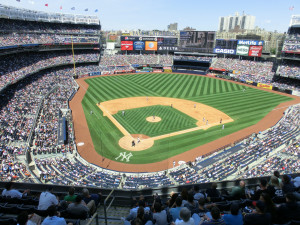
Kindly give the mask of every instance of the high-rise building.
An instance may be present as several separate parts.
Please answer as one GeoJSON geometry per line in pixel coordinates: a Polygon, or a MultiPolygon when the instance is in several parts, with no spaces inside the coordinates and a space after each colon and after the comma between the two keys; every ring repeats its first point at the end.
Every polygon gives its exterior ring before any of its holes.
{"type": "Polygon", "coordinates": [[[168,31],[177,31],[178,27],[178,23],[170,23],[172,24],[168,25],[168,31]]]}
{"type": "Polygon", "coordinates": [[[219,31],[223,31],[238,30],[252,30],[254,29],[255,21],[255,16],[247,15],[244,14],[244,12],[241,16],[237,11],[234,16],[229,15],[231,16],[220,17],[219,22],[219,31]]]}

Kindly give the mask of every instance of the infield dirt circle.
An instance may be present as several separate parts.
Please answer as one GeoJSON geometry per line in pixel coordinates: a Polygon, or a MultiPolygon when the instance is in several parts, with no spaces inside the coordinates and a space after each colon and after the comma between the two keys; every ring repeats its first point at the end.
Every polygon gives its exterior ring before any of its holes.
{"type": "Polygon", "coordinates": [[[153,118],[153,116],[149,116],[151,117],[147,117],[146,119],[149,123],[150,122],[156,123],[161,121],[162,119],[161,118],[156,116],[153,118]]]}

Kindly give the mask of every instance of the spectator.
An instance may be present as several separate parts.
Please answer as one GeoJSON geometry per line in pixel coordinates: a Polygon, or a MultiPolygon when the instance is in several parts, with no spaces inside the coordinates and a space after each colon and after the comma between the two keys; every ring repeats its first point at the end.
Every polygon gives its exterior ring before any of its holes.
{"type": "Polygon", "coordinates": [[[46,210],[52,205],[53,205],[57,206],[59,202],[58,203],[58,199],[53,193],[52,195],[53,187],[54,186],[48,186],[46,189],[46,191],[41,193],[40,195],[38,207],[38,210],[46,210]]]}
{"type": "Polygon", "coordinates": [[[175,225],[195,225],[195,223],[193,218],[191,218],[191,213],[189,209],[185,207],[183,207],[180,211],[180,217],[182,220],[177,219],[176,221],[171,224],[175,225]]]}
{"type": "Polygon", "coordinates": [[[219,198],[221,195],[219,191],[217,189],[217,183],[212,183],[211,186],[212,187],[206,190],[207,197],[214,198],[219,198]]]}
{"type": "Polygon", "coordinates": [[[260,201],[262,201],[265,205],[265,213],[269,213],[271,215],[272,221],[273,223],[277,223],[278,221],[277,215],[277,211],[276,207],[269,194],[267,193],[262,193],[260,197],[260,201]]]}
{"type": "Polygon", "coordinates": [[[194,199],[198,201],[200,198],[205,198],[205,196],[200,192],[199,187],[200,186],[196,185],[194,187],[194,199]]]}
{"type": "Polygon", "coordinates": [[[239,205],[238,203],[232,203],[230,209],[231,214],[225,214],[223,217],[224,220],[226,225],[243,225],[243,217],[241,213],[240,214],[239,205]]]}
{"type": "Polygon", "coordinates": [[[263,193],[267,193],[271,196],[274,196],[275,191],[273,186],[271,186],[267,188],[267,180],[265,179],[260,179],[260,185],[258,189],[258,190],[255,191],[254,195],[250,196],[250,194],[247,195],[253,200],[257,200],[259,199],[261,194],[263,193]]]}
{"type": "Polygon", "coordinates": [[[280,223],[286,223],[290,221],[291,220],[295,220],[300,221],[300,207],[298,203],[297,204],[296,196],[292,193],[287,193],[286,196],[286,203],[280,205],[277,212],[278,212],[278,218],[280,223]]]}
{"type": "Polygon", "coordinates": [[[127,225],[125,224],[130,225],[128,224],[134,225],[138,223],[138,224],[145,225],[152,224],[151,219],[151,217],[149,213],[146,213],[145,215],[145,211],[143,207],[142,206],[140,207],[139,208],[137,212],[137,217],[129,223],[128,221],[124,221],[126,222],[123,224],[127,225]]]}
{"type": "Polygon", "coordinates": [[[42,225],[54,225],[52,224],[59,225],[65,225],[67,224],[64,218],[62,218],[58,217],[58,212],[57,214],[56,206],[54,205],[52,205],[48,207],[47,210],[48,217],[47,217],[43,220],[42,225]]]}
{"type": "Polygon", "coordinates": [[[291,193],[289,192],[293,192],[295,191],[295,187],[293,183],[291,182],[291,178],[287,175],[283,175],[282,180],[282,190],[284,194],[291,193]]]}
{"type": "Polygon", "coordinates": [[[84,219],[88,217],[89,215],[90,209],[85,203],[80,195],[79,194],[76,198],[74,203],[70,203],[68,206],[67,211],[72,215],[76,216],[78,218],[84,219]]]}
{"type": "Polygon", "coordinates": [[[75,189],[74,187],[70,187],[68,193],[69,193],[68,195],[64,197],[64,199],[68,204],[74,202],[75,202],[77,195],[75,195],[75,189]]]}
{"type": "Polygon", "coordinates": [[[270,183],[269,187],[270,186],[272,186],[274,190],[275,190],[274,195],[278,197],[283,197],[283,192],[279,182],[279,179],[275,176],[271,176],[270,183]]]}
{"type": "Polygon", "coordinates": [[[180,211],[182,208],[182,201],[181,197],[177,197],[175,203],[174,203],[176,207],[175,208],[171,208],[170,210],[170,214],[172,217],[172,221],[177,221],[175,220],[180,218],[180,211]]]}
{"type": "Polygon", "coordinates": [[[195,214],[196,212],[201,219],[205,214],[206,216],[207,211],[208,213],[209,211],[205,206],[205,200],[204,198],[201,198],[198,200],[199,208],[198,210],[196,210],[195,214]]]}
{"type": "Polygon", "coordinates": [[[244,181],[240,181],[239,184],[239,186],[237,186],[233,187],[230,193],[230,197],[233,199],[237,199],[244,198],[245,196],[245,183],[244,181]]]}
{"type": "Polygon", "coordinates": [[[202,219],[200,221],[199,225],[201,224],[202,225],[215,225],[213,224],[221,225],[225,225],[225,221],[221,218],[220,210],[216,207],[214,207],[211,209],[211,213],[212,219],[210,220],[208,220],[207,216],[202,217],[202,219]]]}
{"type": "Polygon", "coordinates": [[[188,198],[188,192],[186,188],[183,188],[180,195],[182,199],[182,203],[183,207],[187,202],[188,198]]]}
{"type": "Polygon", "coordinates": [[[15,189],[13,189],[14,185],[13,187],[13,182],[9,182],[5,185],[5,189],[2,192],[2,196],[4,196],[14,198],[22,198],[24,196],[28,196],[26,195],[31,192],[30,191],[29,189],[26,190],[22,193],[15,189]]]}
{"type": "Polygon", "coordinates": [[[141,207],[144,209],[145,213],[146,214],[150,214],[150,208],[148,207],[146,207],[146,205],[145,201],[140,199],[138,202],[138,203],[137,207],[135,207],[131,209],[129,214],[126,218],[127,222],[128,221],[134,220],[137,216],[138,209],[141,207]]]}
{"type": "Polygon", "coordinates": [[[165,210],[162,210],[162,207],[160,203],[155,201],[154,203],[153,220],[155,225],[164,225],[168,224],[167,218],[167,214],[165,210]]]}
{"type": "Polygon", "coordinates": [[[96,210],[96,208],[100,202],[100,194],[91,194],[90,196],[88,189],[84,188],[82,192],[83,194],[83,200],[86,204],[87,206],[90,210],[91,214],[93,214],[96,210]]]}
{"type": "Polygon", "coordinates": [[[255,207],[256,211],[253,213],[245,215],[244,221],[244,225],[271,225],[272,223],[271,216],[269,213],[265,213],[265,205],[262,201],[258,201],[256,202],[255,203],[255,207]]]}
{"type": "Polygon", "coordinates": [[[193,193],[189,193],[188,196],[188,202],[183,206],[187,208],[191,211],[192,215],[193,214],[197,212],[199,207],[198,201],[196,200],[194,200],[194,196],[193,193]]]}

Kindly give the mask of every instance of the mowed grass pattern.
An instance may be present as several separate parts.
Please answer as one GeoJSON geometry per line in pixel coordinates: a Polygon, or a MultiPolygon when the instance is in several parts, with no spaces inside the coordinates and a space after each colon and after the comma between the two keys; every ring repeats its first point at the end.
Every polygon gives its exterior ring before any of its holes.
{"type": "Polygon", "coordinates": [[[143,134],[152,137],[173,132],[191,128],[196,127],[197,120],[183,113],[176,109],[172,108],[169,106],[156,105],[156,106],[143,107],[129,110],[125,110],[125,115],[123,116],[121,111],[114,115],[114,116],[123,127],[131,134],[143,134]],[[153,115],[160,117],[162,120],[156,123],[146,121],[146,117],[153,117],[153,115]]]}
{"type": "Polygon", "coordinates": [[[141,74],[99,77],[85,80],[90,85],[83,99],[82,104],[96,151],[105,157],[114,160],[122,152],[127,151],[118,146],[118,141],[123,135],[112,123],[107,117],[103,117],[101,111],[96,105],[96,103],[118,98],[142,96],[159,96],[186,99],[205,104],[213,107],[224,112],[234,119],[234,122],[226,124],[224,130],[221,129],[221,125],[210,128],[204,131],[200,130],[171,137],[156,141],[152,148],[139,152],[134,152],[129,163],[140,164],[155,162],[163,160],[214,140],[255,124],[265,116],[281,102],[292,100],[292,98],[256,89],[225,81],[203,76],[196,76],[180,74],[170,74],[151,73],[147,74],[141,74]],[[91,109],[95,113],[90,115],[91,109]],[[242,91],[245,87],[246,91],[242,91]]]}

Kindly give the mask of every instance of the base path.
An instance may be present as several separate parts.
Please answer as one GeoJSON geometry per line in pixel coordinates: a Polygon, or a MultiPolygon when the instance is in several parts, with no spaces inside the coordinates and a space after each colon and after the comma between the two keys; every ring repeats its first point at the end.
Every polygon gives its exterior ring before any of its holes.
{"type": "MultiPolygon", "coordinates": [[[[75,81],[81,86],[74,97],[70,102],[70,107],[72,112],[75,134],[75,142],[77,143],[84,142],[85,144],[81,146],[77,146],[78,153],[86,160],[91,163],[98,165],[103,168],[119,171],[132,172],[151,172],[165,170],[173,167],[173,161],[186,161],[184,162],[194,161],[196,157],[212,152],[219,148],[232,143],[254,133],[265,130],[275,125],[280,120],[283,115],[283,113],[289,106],[300,103],[300,99],[299,97],[253,86],[223,79],[222,80],[271,92],[294,98],[293,100],[286,102],[280,104],[260,121],[254,125],[216,140],[167,159],[156,163],[142,164],[129,164],[113,161],[103,157],[95,151],[81,103],[81,102],[89,85],[84,80],[90,78],[81,78],[75,81]]],[[[194,77],[198,75],[190,75],[194,77]]],[[[213,78],[217,80],[221,78],[213,78]]]]}

